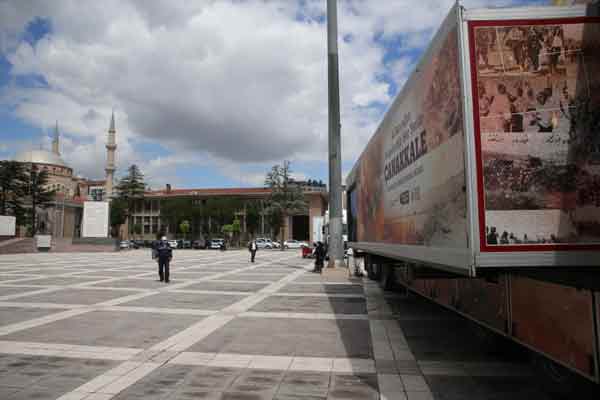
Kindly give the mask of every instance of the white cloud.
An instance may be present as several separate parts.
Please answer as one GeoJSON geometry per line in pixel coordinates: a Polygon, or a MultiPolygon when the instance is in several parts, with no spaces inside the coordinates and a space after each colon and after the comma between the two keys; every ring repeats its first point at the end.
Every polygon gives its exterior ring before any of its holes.
{"type": "MultiPolygon", "coordinates": [[[[63,153],[77,170],[92,176],[102,175],[105,157],[104,143],[111,107],[117,108],[118,164],[123,169],[131,162],[138,162],[157,184],[177,179],[177,167],[201,165],[220,169],[223,175],[247,184],[261,184],[265,173],[243,172],[269,166],[284,159],[303,161],[327,161],[327,81],[326,30],[322,20],[325,12],[325,1],[292,2],[236,1],[180,1],[104,0],[100,2],[60,0],[49,2],[22,0],[13,2],[0,2],[0,48],[12,63],[12,76],[35,75],[45,78],[48,87],[23,87],[12,84],[3,90],[0,104],[9,105],[18,117],[36,126],[47,127],[57,118],[66,134],[63,153]],[[33,45],[21,39],[28,22],[37,17],[50,19],[52,32],[33,45]],[[171,155],[151,158],[135,147],[141,140],[159,143],[171,155]]],[[[453,0],[387,1],[346,0],[339,5],[340,37],[351,38],[340,42],[341,104],[344,160],[355,160],[377,126],[383,108],[390,104],[389,85],[381,76],[390,76],[398,84],[404,83],[414,59],[400,58],[384,63],[385,41],[397,39],[405,49],[424,46],[451,6],[453,0]]]]}

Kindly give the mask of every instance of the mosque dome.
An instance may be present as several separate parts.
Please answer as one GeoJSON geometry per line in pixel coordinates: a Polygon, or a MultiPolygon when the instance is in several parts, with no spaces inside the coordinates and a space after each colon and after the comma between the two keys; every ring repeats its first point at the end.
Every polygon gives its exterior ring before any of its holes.
{"type": "Polygon", "coordinates": [[[31,150],[20,153],[15,157],[15,161],[26,163],[42,164],[46,164],[68,168],[70,168],[61,157],[57,154],[47,150],[31,150]]]}

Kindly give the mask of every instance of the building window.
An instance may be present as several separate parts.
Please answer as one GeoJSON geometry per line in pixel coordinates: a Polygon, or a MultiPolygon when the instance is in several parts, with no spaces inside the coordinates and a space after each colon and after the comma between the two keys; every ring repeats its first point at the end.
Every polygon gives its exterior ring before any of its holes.
{"type": "Polygon", "coordinates": [[[149,224],[150,222],[150,217],[148,216],[144,216],[144,222],[145,224],[149,224]]]}
{"type": "Polygon", "coordinates": [[[141,225],[142,223],[142,217],[140,216],[136,216],[136,220],[135,218],[136,224],[141,225]]]}
{"type": "Polygon", "coordinates": [[[150,225],[144,225],[144,234],[149,234],[150,232],[150,225]]]}

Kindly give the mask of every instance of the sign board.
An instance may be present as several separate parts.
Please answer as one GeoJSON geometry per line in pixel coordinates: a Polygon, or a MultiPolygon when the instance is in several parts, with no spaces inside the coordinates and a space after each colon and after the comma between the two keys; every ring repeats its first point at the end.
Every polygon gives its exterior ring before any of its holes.
{"type": "Polygon", "coordinates": [[[109,219],[109,202],[104,202],[86,201],[84,204],[82,237],[104,238],[108,237],[109,219]]]}
{"type": "Polygon", "coordinates": [[[36,245],[38,249],[47,249],[51,248],[51,238],[53,238],[49,235],[36,235],[36,245]]]}
{"type": "Polygon", "coordinates": [[[312,238],[313,242],[323,241],[323,231],[324,217],[320,216],[321,217],[313,217],[312,230],[312,238]]]}
{"type": "Polygon", "coordinates": [[[0,216],[0,236],[15,236],[16,228],[16,217],[12,216],[0,216]]]}

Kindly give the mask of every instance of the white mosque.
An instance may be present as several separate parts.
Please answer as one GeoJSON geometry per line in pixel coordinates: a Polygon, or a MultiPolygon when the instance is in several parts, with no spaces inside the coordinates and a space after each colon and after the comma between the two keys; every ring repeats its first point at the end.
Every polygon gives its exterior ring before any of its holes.
{"type": "MultiPolygon", "coordinates": [[[[24,164],[29,168],[34,166],[39,170],[44,170],[48,172],[48,187],[56,191],[55,202],[48,208],[40,211],[40,228],[56,237],[76,237],[80,235],[81,220],[84,201],[95,201],[110,200],[113,194],[114,183],[116,142],[115,138],[116,134],[114,112],[111,116],[106,146],[107,154],[104,180],[91,180],[74,175],[73,170],[63,159],[60,152],[60,137],[58,121],[55,126],[51,150],[43,149],[30,150],[17,154],[14,160],[24,164]]],[[[26,232],[20,232],[22,236],[26,232]]]]}

